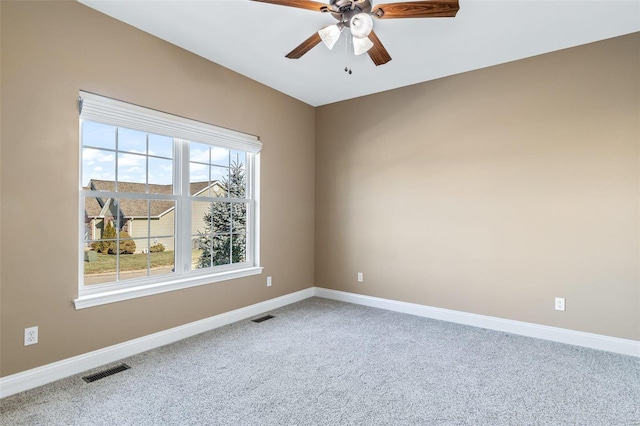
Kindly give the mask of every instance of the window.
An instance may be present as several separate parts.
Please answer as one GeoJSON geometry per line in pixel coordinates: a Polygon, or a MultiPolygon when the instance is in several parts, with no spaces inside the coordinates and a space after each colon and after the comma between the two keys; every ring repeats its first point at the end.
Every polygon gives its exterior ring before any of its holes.
{"type": "Polygon", "coordinates": [[[261,273],[258,248],[259,152],[262,145],[256,137],[133,105],[81,91],[80,96],[80,148],[81,167],[80,200],[80,274],[79,297],[75,300],[76,308],[80,308],[261,273]]]}

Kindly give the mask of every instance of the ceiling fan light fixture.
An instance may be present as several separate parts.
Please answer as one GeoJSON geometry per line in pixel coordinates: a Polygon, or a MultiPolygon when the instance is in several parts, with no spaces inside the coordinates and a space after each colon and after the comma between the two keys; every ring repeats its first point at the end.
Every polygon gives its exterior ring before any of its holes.
{"type": "Polygon", "coordinates": [[[366,13],[358,13],[351,18],[350,25],[351,32],[353,37],[361,39],[367,37],[371,32],[373,28],[373,21],[370,15],[366,13]]]}
{"type": "Polygon", "coordinates": [[[318,34],[326,46],[331,50],[336,43],[340,37],[343,26],[339,26],[338,24],[328,25],[330,26],[325,27],[318,31],[318,34]]]}
{"type": "Polygon", "coordinates": [[[360,55],[365,53],[370,50],[373,46],[374,44],[373,43],[368,37],[360,38],[353,37],[353,42],[354,54],[356,55],[360,55]]]}

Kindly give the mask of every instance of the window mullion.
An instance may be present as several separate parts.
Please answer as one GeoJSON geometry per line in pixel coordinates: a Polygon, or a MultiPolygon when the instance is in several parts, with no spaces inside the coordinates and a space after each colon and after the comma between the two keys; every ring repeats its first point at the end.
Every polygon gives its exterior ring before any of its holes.
{"type": "Polygon", "coordinates": [[[174,187],[178,192],[179,197],[176,212],[176,246],[180,248],[176,256],[177,270],[184,274],[189,272],[191,268],[191,203],[190,199],[189,154],[189,145],[188,141],[180,139],[174,139],[175,151],[175,182],[174,187]]]}
{"type": "Polygon", "coordinates": [[[247,154],[247,166],[248,198],[250,199],[248,208],[247,229],[247,260],[254,265],[260,265],[260,221],[259,217],[260,213],[260,154],[247,154]]]}

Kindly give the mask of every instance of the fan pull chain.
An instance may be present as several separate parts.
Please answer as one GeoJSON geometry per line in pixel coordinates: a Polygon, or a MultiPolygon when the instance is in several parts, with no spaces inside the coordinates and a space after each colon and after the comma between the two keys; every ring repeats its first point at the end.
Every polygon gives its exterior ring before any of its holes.
{"type": "Polygon", "coordinates": [[[346,65],[344,69],[344,71],[348,73],[350,75],[352,74],[351,65],[351,58],[350,51],[351,39],[348,35],[346,38],[345,36],[346,58],[346,65]]]}

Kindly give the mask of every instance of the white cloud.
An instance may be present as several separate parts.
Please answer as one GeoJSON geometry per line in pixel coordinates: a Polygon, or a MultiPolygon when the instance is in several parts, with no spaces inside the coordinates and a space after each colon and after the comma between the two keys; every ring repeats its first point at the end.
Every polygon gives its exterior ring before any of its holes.
{"type": "Polygon", "coordinates": [[[146,157],[144,156],[129,154],[120,154],[118,160],[118,167],[125,167],[134,166],[141,167],[144,171],[144,167],[146,162],[146,157]]]}
{"type": "Polygon", "coordinates": [[[209,162],[217,164],[228,165],[229,150],[225,148],[209,146],[197,143],[191,143],[190,148],[190,159],[197,162],[210,164],[209,162]],[[209,151],[211,151],[211,160],[209,157],[209,151]]]}
{"type": "Polygon", "coordinates": [[[83,149],[83,164],[93,164],[96,162],[102,162],[100,163],[109,162],[113,162],[115,159],[114,153],[106,151],[99,150],[87,148],[83,149]]]}
{"type": "Polygon", "coordinates": [[[229,150],[223,148],[217,147],[213,147],[211,151],[211,156],[212,162],[218,163],[219,164],[221,163],[226,165],[228,162],[229,150]]]}

